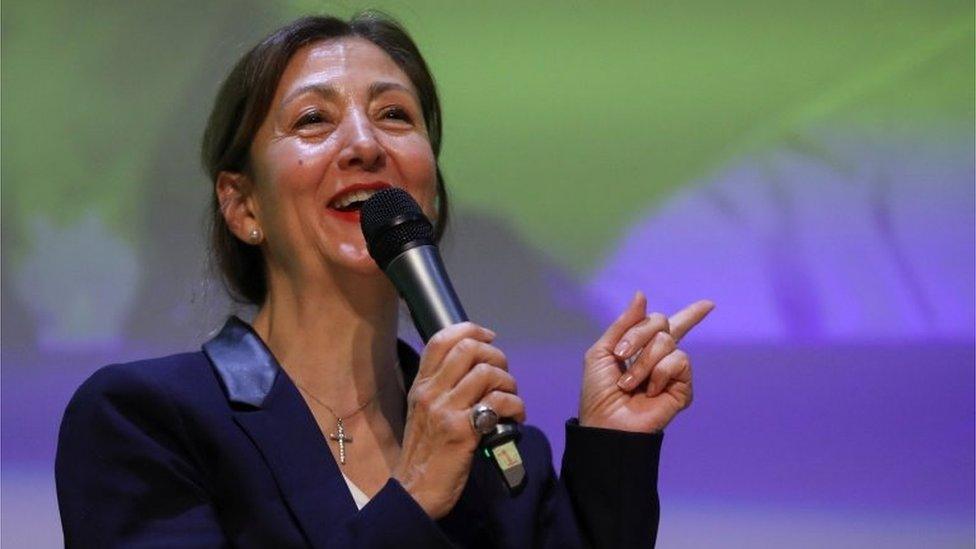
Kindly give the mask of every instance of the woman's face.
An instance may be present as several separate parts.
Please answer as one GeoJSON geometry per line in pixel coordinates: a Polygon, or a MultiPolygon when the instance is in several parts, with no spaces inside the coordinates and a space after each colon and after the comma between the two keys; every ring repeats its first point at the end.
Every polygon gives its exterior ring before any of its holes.
{"type": "Polygon", "coordinates": [[[405,188],[432,217],[436,192],[436,166],[418,95],[409,78],[382,49],[363,39],[349,38],[314,43],[299,50],[291,59],[277,87],[269,112],[251,146],[253,186],[251,199],[255,218],[265,235],[265,252],[269,260],[290,273],[306,276],[323,267],[350,270],[364,274],[377,274],[379,270],[368,254],[359,224],[359,204],[375,191],[389,187],[405,188]]]}

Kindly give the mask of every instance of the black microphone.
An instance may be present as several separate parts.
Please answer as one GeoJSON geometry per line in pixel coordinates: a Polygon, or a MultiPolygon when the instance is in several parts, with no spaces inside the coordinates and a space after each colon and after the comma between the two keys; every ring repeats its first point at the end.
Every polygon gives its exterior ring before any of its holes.
{"type": "MultiPolygon", "coordinates": [[[[408,307],[417,330],[425,343],[438,331],[448,326],[467,321],[467,316],[444,268],[434,237],[433,226],[411,195],[398,187],[378,191],[362,204],[360,215],[361,226],[370,255],[391,280],[408,307]]],[[[515,442],[519,434],[515,422],[503,420],[496,425],[495,430],[482,438],[480,447],[484,455],[495,463],[507,487],[513,492],[525,485],[525,470],[515,442]]]]}

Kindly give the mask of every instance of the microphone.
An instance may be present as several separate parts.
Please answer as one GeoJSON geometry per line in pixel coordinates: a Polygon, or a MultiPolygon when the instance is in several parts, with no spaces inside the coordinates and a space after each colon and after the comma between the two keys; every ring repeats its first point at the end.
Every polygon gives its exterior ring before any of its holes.
{"type": "MultiPolygon", "coordinates": [[[[361,227],[371,256],[390,279],[407,305],[416,328],[425,343],[438,331],[448,326],[467,321],[467,316],[444,268],[434,237],[433,226],[414,199],[404,189],[390,188],[376,193],[363,203],[360,212],[361,227]]],[[[519,436],[515,422],[502,420],[496,425],[495,430],[482,438],[480,448],[484,456],[494,462],[509,490],[514,493],[525,485],[525,469],[515,442],[519,436]]]]}

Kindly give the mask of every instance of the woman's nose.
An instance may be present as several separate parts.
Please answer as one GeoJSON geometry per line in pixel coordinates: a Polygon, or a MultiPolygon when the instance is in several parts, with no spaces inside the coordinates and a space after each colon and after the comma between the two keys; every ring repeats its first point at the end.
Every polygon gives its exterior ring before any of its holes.
{"type": "Polygon", "coordinates": [[[356,113],[348,116],[344,122],[346,135],[344,144],[338,159],[340,169],[358,168],[369,171],[381,168],[386,154],[376,138],[375,130],[366,114],[356,113]]]}

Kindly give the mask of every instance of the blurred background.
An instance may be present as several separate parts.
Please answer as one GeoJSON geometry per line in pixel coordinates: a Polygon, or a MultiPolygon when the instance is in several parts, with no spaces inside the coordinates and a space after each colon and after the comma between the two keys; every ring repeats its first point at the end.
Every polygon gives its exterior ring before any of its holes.
{"type": "Polygon", "coordinates": [[[558,462],[563,446],[563,421],[576,413],[582,353],[639,288],[647,292],[652,309],[670,313],[700,297],[715,300],[717,311],[684,341],[696,368],[696,401],[667,430],[660,482],[663,503],[659,547],[971,547],[974,542],[974,252],[974,7],[971,1],[672,2],[188,1],[160,2],[5,1],[0,12],[2,143],[2,545],[12,547],[54,547],[62,544],[53,479],[53,460],[60,414],[77,385],[102,364],[196,349],[230,313],[249,314],[228,302],[207,269],[203,214],[210,190],[198,162],[199,139],[217,87],[233,62],[265,34],[300,14],[327,12],[344,16],[375,6],[399,18],[416,38],[439,82],[446,123],[442,165],[458,214],[444,246],[455,283],[472,317],[498,331],[528,405],[529,419],[548,433],[558,462]]]}

